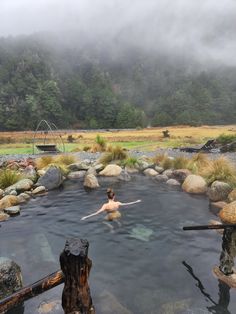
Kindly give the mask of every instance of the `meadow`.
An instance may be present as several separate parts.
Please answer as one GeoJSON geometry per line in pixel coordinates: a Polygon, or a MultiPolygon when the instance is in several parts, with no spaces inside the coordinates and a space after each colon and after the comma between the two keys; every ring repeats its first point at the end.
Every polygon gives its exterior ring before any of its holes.
{"type": "MultiPolygon", "coordinates": [[[[64,144],[66,152],[74,152],[84,150],[88,150],[94,145],[96,137],[98,134],[105,139],[108,144],[119,145],[127,149],[132,149],[144,151],[151,151],[159,148],[193,146],[204,143],[209,139],[215,138],[222,134],[231,135],[236,135],[236,125],[229,125],[225,126],[204,126],[198,127],[178,126],[162,128],[153,128],[125,130],[95,130],[91,131],[79,130],[66,130],[60,131],[56,134],[46,134],[42,132],[37,133],[34,140],[34,133],[30,131],[12,132],[0,132],[0,154],[33,154],[33,141],[35,141],[35,145],[44,143],[48,144],[52,143],[56,144],[59,149],[63,150],[62,140],[64,144]],[[163,137],[163,131],[168,130],[170,137],[163,137]]],[[[39,151],[35,148],[35,154],[39,151]]]]}

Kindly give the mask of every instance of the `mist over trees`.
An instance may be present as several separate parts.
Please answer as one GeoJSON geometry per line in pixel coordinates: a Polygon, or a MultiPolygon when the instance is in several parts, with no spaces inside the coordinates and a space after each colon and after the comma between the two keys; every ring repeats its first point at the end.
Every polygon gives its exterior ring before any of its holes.
{"type": "Polygon", "coordinates": [[[117,39],[111,43],[94,38],[86,41],[83,37],[77,36],[75,40],[68,40],[69,35],[58,37],[51,34],[34,35],[0,38],[0,130],[13,130],[34,129],[37,123],[42,118],[56,123],[59,128],[128,128],[143,127],[148,125],[159,126],[178,124],[198,125],[203,124],[226,124],[235,123],[236,111],[236,67],[216,63],[208,66],[186,56],[169,54],[143,49],[138,49],[133,45],[121,45],[117,39]]]}

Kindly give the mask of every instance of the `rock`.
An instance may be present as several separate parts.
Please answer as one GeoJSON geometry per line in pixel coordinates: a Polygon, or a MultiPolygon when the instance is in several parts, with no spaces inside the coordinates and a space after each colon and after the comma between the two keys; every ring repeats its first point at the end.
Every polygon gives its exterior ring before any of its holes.
{"type": "Polygon", "coordinates": [[[126,170],[122,170],[119,176],[118,177],[119,180],[128,182],[129,181],[131,180],[131,176],[129,174],[126,170]]]}
{"type": "Polygon", "coordinates": [[[164,174],[160,174],[160,175],[155,176],[155,180],[156,180],[160,182],[164,182],[168,180],[169,178],[165,175],[164,174]]]}
{"type": "Polygon", "coordinates": [[[26,201],[30,199],[30,195],[27,193],[22,193],[18,195],[18,200],[24,199],[26,201]]]}
{"type": "Polygon", "coordinates": [[[207,192],[207,184],[205,180],[205,179],[198,175],[188,175],[182,185],[183,190],[186,192],[196,194],[203,194],[207,192]]]}
{"type": "Polygon", "coordinates": [[[128,167],[126,165],[125,170],[126,171],[131,174],[136,173],[137,173],[140,171],[136,168],[134,168],[128,167]]]}
{"type": "Polygon", "coordinates": [[[80,170],[82,171],[76,171],[70,172],[67,176],[68,179],[77,179],[84,178],[84,177],[86,173],[86,171],[84,170],[80,170]]]}
{"type": "Polygon", "coordinates": [[[86,175],[91,174],[93,174],[95,177],[97,174],[96,169],[93,167],[91,167],[87,170],[86,175]]]}
{"type": "Polygon", "coordinates": [[[169,169],[168,169],[166,170],[161,174],[168,176],[166,177],[171,178],[173,174],[173,170],[169,169]]]}
{"type": "Polygon", "coordinates": [[[99,296],[99,300],[98,302],[100,306],[99,307],[99,313],[106,314],[133,314],[121,304],[117,298],[108,291],[103,291],[99,296]]]}
{"type": "Polygon", "coordinates": [[[37,173],[35,169],[32,165],[27,166],[25,169],[24,168],[21,172],[24,177],[30,179],[31,179],[34,183],[37,178],[37,173]]]}
{"type": "Polygon", "coordinates": [[[229,184],[228,184],[224,182],[218,181],[214,181],[208,191],[208,193],[207,193],[210,200],[215,202],[219,201],[223,201],[223,200],[227,199],[227,198],[229,194],[232,190],[232,189],[229,184]]]}
{"type": "Polygon", "coordinates": [[[151,168],[148,168],[143,171],[146,176],[153,176],[151,177],[158,175],[158,172],[155,170],[151,168]]]}
{"type": "Polygon", "coordinates": [[[101,163],[97,164],[95,164],[94,167],[97,172],[98,172],[104,169],[104,165],[101,163]]]}
{"type": "Polygon", "coordinates": [[[16,215],[20,213],[20,206],[11,206],[13,207],[9,207],[5,209],[4,208],[4,212],[11,216],[12,216],[16,215]]]}
{"type": "Polygon", "coordinates": [[[236,201],[230,203],[223,207],[219,213],[219,216],[221,220],[225,223],[234,224],[236,224],[236,201]]]}
{"type": "Polygon", "coordinates": [[[38,308],[38,313],[43,314],[51,313],[55,313],[55,311],[57,311],[61,310],[61,300],[56,300],[54,301],[42,302],[38,308]]]}
{"type": "Polygon", "coordinates": [[[84,183],[84,187],[91,188],[91,189],[96,188],[100,187],[99,186],[99,184],[96,176],[92,174],[89,174],[85,176],[84,183]]]}
{"type": "Polygon", "coordinates": [[[99,175],[106,176],[119,176],[121,174],[122,168],[120,166],[113,164],[111,165],[107,165],[100,173],[99,171],[99,175]]]}
{"type": "Polygon", "coordinates": [[[0,201],[0,210],[3,209],[16,205],[20,204],[19,203],[18,197],[13,195],[7,195],[3,197],[0,201]]]}
{"type": "Polygon", "coordinates": [[[225,205],[226,207],[227,203],[223,201],[220,201],[216,202],[211,202],[211,206],[216,207],[214,208],[222,209],[225,205]]]}
{"type": "Polygon", "coordinates": [[[169,185],[178,186],[180,186],[180,182],[174,179],[169,179],[165,182],[169,185]]]}
{"type": "Polygon", "coordinates": [[[90,160],[83,160],[85,161],[75,163],[68,165],[68,169],[71,171],[76,171],[83,170],[87,171],[90,168],[91,164],[90,160]]]}
{"type": "Polygon", "coordinates": [[[187,176],[191,174],[191,171],[187,169],[177,169],[173,171],[172,176],[172,177],[178,181],[182,184],[186,178],[187,176]]]}
{"type": "Polygon", "coordinates": [[[162,174],[164,172],[164,168],[161,167],[156,165],[154,169],[160,174],[162,174]]]}
{"type": "Polygon", "coordinates": [[[142,171],[144,171],[146,169],[151,167],[152,165],[151,164],[144,160],[139,160],[138,163],[138,169],[142,171]]]}
{"type": "Polygon", "coordinates": [[[236,189],[234,189],[229,193],[228,198],[229,202],[231,202],[236,201],[236,189]]]}
{"type": "Polygon", "coordinates": [[[45,193],[46,191],[46,190],[45,186],[39,186],[33,190],[32,193],[34,195],[42,193],[45,193]]]}
{"type": "Polygon", "coordinates": [[[4,213],[1,211],[0,212],[0,222],[8,220],[8,219],[10,216],[8,214],[4,213]]]}
{"type": "Polygon", "coordinates": [[[20,180],[14,184],[5,189],[5,194],[9,194],[12,192],[10,191],[16,190],[14,191],[20,192],[27,191],[31,189],[33,185],[33,181],[29,179],[24,179],[20,180]]]}
{"type": "Polygon", "coordinates": [[[46,170],[44,169],[41,169],[37,170],[37,175],[39,176],[43,176],[46,172],[46,170]]]}
{"type": "Polygon", "coordinates": [[[63,177],[61,172],[59,168],[55,166],[50,166],[44,175],[39,178],[36,184],[36,186],[46,186],[44,187],[48,190],[51,190],[57,188],[61,185],[63,181],[63,177]]]}
{"type": "Polygon", "coordinates": [[[0,299],[1,299],[10,295],[20,288],[22,288],[22,279],[21,270],[19,266],[13,261],[9,259],[4,257],[0,257],[0,275],[1,273],[0,280],[0,299]]]}
{"type": "Polygon", "coordinates": [[[12,190],[9,194],[9,195],[13,195],[17,196],[17,194],[16,190],[12,190]]]}
{"type": "Polygon", "coordinates": [[[4,194],[4,190],[0,189],[0,200],[2,198],[4,194]]]}

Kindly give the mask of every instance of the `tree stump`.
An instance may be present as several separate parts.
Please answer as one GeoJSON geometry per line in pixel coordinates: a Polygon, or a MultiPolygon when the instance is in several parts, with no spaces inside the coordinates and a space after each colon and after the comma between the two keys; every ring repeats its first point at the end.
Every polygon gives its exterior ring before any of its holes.
{"type": "Polygon", "coordinates": [[[90,271],[92,264],[91,260],[87,257],[89,244],[87,240],[79,239],[70,239],[66,241],[64,250],[60,256],[60,262],[61,268],[65,278],[65,283],[62,295],[62,305],[65,314],[95,314],[95,310],[92,303],[92,299],[90,295],[90,291],[88,283],[88,279],[90,271]]]}
{"type": "Polygon", "coordinates": [[[165,138],[166,138],[170,137],[169,130],[164,130],[166,131],[162,131],[164,139],[165,138]]]}

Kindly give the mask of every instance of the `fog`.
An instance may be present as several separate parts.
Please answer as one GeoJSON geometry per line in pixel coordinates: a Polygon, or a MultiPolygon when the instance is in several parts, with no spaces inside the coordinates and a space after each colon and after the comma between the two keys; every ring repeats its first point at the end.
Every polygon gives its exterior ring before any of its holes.
{"type": "Polygon", "coordinates": [[[84,37],[100,39],[104,42],[109,42],[127,45],[154,52],[158,51],[164,53],[182,55],[190,55],[201,62],[217,62],[236,66],[236,41],[235,37],[236,31],[236,0],[228,0],[217,1],[209,0],[42,0],[38,1],[26,0],[0,0],[0,35],[5,37],[42,32],[55,32],[59,34],[70,32],[84,33],[84,37]]]}

